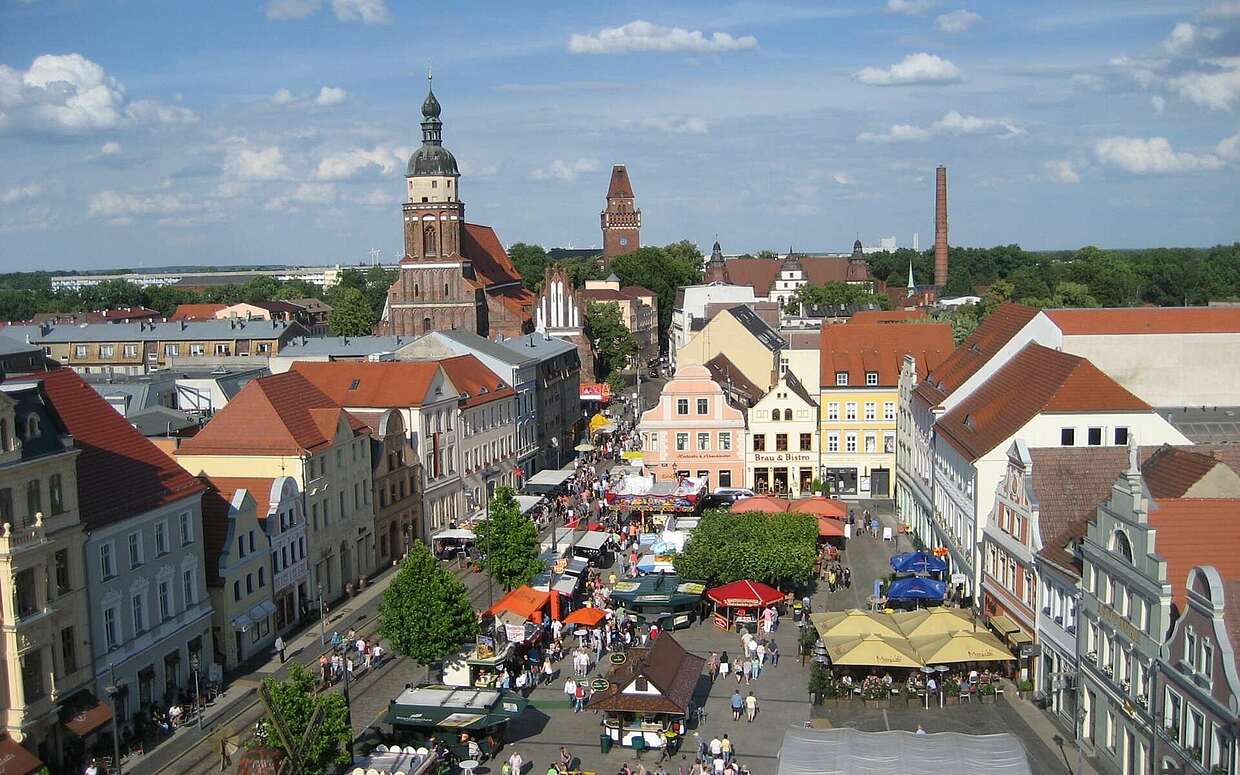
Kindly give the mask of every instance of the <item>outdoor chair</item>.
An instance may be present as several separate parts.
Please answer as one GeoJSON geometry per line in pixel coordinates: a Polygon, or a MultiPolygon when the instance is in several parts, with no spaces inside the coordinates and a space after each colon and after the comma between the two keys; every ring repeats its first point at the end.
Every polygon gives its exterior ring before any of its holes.
{"type": "Polygon", "coordinates": [[[966,702],[971,701],[972,696],[970,691],[966,687],[962,686],[959,693],[959,702],[966,702]]]}

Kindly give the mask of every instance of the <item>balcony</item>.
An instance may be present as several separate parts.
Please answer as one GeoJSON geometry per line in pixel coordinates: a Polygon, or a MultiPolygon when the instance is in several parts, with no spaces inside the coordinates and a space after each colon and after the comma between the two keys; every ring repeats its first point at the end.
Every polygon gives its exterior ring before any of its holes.
{"type": "Polygon", "coordinates": [[[10,555],[46,544],[46,539],[42,514],[37,514],[34,522],[28,526],[15,528],[12,522],[5,522],[0,528],[0,555],[10,555]]]}

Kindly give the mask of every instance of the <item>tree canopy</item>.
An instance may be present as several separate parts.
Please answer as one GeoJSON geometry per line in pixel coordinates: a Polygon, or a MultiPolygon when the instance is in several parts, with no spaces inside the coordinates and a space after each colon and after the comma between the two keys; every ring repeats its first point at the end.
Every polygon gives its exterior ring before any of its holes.
{"type": "Polygon", "coordinates": [[[618,304],[612,303],[589,302],[586,309],[585,330],[586,336],[595,343],[599,362],[597,372],[600,379],[605,379],[629,365],[632,357],[638,351],[635,337],[622,321],[618,304]]]}
{"type": "Polygon", "coordinates": [[[457,652],[463,644],[473,639],[478,631],[477,617],[465,585],[446,568],[437,562],[428,547],[423,542],[414,542],[400,568],[385,591],[379,607],[380,631],[396,652],[409,657],[424,665],[433,663],[457,652]]]}
{"type": "Polygon", "coordinates": [[[496,488],[489,507],[489,518],[476,526],[477,538],[475,544],[484,551],[483,569],[506,590],[510,590],[533,580],[545,568],[539,557],[540,544],[537,527],[534,522],[523,515],[511,487],[503,486],[496,488]]]}
{"type": "Polygon", "coordinates": [[[712,510],[704,513],[690,535],[683,552],[674,559],[674,567],[681,577],[701,580],[713,586],[743,579],[754,580],[785,588],[806,583],[812,579],[817,552],[818,527],[815,517],[802,514],[753,514],[739,515],[723,510],[712,510]]]}
{"type": "Polygon", "coordinates": [[[664,247],[643,247],[633,252],[615,257],[611,260],[610,267],[625,285],[635,285],[644,287],[654,292],[658,300],[658,329],[660,341],[666,340],[678,288],[702,282],[702,253],[692,242],[680,241],[664,247]]]}
{"type": "Polygon", "coordinates": [[[333,294],[332,308],[328,316],[328,327],[334,336],[362,336],[370,334],[378,318],[362,292],[356,288],[346,287],[333,294]]]}
{"type": "Polygon", "coordinates": [[[829,282],[823,285],[806,284],[798,288],[784,306],[787,314],[798,314],[803,306],[819,306],[823,305],[864,307],[871,306],[883,309],[890,309],[890,300],[884,295],[870,293],[864,287],[838,282],[829,282]]]}
{"type": "Polygon", "coordinates": [[[551,263],[546,251],[540,245],[517,242],[512,244],[507,251],[509,258],[521,276],[523,285],[532,291],[536,292],[540,290],[546,269],[551,263]]]}
{"type": "MultiPolygon", "coordinates": [[[[269,693],[275,710],[282,719],[292,739],[288,743],[293,746],[298,746],[317,707],[323,707],[321,719],[308,743],[303,755],[309,771],[322,772],[334,771],[334,765],[350,763],[348,746],[352,738],[352,730],[348,722],[348,714],[343,696],[336,692],[315,692],[315,676],[299,663],[289,662],[287,679],[280,681],[268,676],[263,683],[269,693]]],[[[282,749],[290,754],[268,715],[262,719],[262,736],[268,744],[282,749]]]]}

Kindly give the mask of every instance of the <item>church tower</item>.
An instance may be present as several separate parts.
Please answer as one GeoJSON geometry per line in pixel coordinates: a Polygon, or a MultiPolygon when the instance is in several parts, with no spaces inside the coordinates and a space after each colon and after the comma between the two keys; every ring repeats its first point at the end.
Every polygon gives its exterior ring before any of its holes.
{"type": "Polygon", "coordinates": [[[713,245],[711,254],[706,264],[704,280],[707,284],[716,282],[723,283],[727,283],[727,275],[726,262],[723,256],[720,243],[716,240],[713,245]]]}
{"type": "Polygon", "coordinates": [[[603,256],[605,266],[615,256],[626,254],[637,250],[640,246],[641,211],[636,207],[634,194],[625,166],[618,164],[613,166],[605,207],[600,216],[603,239],[603,256]]]}
{"type": "Polygon", "coordinates": [[[400,264],[400,275],[389,291],[388,300],[389,333],[400,335],[418,335],[435,330],[464,329],[486,335],[486,306],[480,284],[476,282],[472,262],[462,251],[464,224],[464,205],[460,198],[458,165],[454,157],[442,144],[441,106],[430,87],[428,73],[428,93],[422,105],[422,146],[413,153],[408,163],[406,175],[407,200],[402,204],[405,255],[400,264]]]}

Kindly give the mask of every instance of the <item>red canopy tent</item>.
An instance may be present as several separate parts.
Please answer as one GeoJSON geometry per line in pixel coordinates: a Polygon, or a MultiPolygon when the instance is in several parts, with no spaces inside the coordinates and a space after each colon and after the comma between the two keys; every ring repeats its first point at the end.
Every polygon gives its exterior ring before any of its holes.
{"type": "Polygon", "coordinates": [[[845,534],[843,523],[839,520],[829,517],[821,515],[817,516],[818,534],[820,538],[842,538],[845,534]]]}
{"type": "Polygon", "coordinates": [[[778,590],[764,583],[748,580],[740,580],[711,589],[706,592],[706,597],[716,604],[717,608],[727,609],[722,615],[717,611],[715,615],[715,622],[717,627],[730,629],[734,623],[742,623],[756,628],[758,611],[762,607],[784,601],[784,595],[778,590]]]}
{"type": "Polygon", "coordinates": [[[737,500],[731,507],[732,513],[784,513],[789,511],[790,500],[771,496],[761,495],[737,500]]]}
{"type": "Polygon", "coordinates": [[[573,624],[591,628],[596,627],[604,621],[606,617],[604,610],[598,608],[584,607],[576,610],[572,612],[563,620],[565,624],[573,624]]]}
{"type": "Polygon", "coordinates": [[[822,496],[812,496],[793,501],[790,508],[795,512],[820,516],[824,516],[842,520],[847,516],[848,508],[844,502],[822,496]]]}

